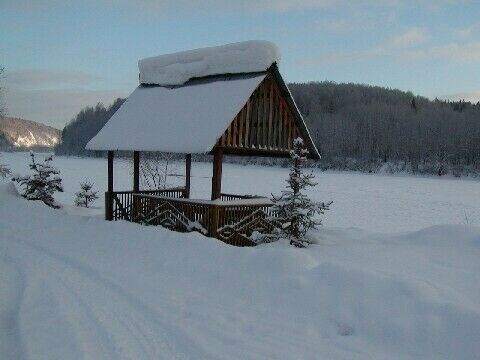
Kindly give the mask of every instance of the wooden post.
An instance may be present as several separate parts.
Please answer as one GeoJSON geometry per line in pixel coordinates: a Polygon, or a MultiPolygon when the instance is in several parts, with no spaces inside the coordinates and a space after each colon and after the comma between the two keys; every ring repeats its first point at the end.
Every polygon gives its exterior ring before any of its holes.
{"type": "Polygon", "coordinates": [[[213,164],[213,168],[212,187],[211,200],[215,200],[220,198],[221,194],[221,186],[222,170],[223,150],[220,148],[215,148],[214,153],[213,164]]]}
{"type": "Polygon", "coordinates": [[[108,220],[113,220],[113,167],[114,153],[113,151],[109,151],[107,152],[108,170],[108,177],[107,192],[105,195],[105,219],[108,220]]]}
{"type": "Polygon", "coordinates": [[[219,212],[219,207],[216,205],[211,205],[209,209],[210,214],[209,224],[208,228],[209,233],[208,235],[212,237],[217,237],[219,224],[219,216],[218,210],[219,212]]]}
{"type": "Polygon", "coordinates": [[[140,159],[140,155],[139,151],[134,151],[133,154],[133,189],[134,193],[138,193],[139,191],[139,169],[140,159]]]}
{"type": "Polygon", "coordinates": [[[185,157],[185,174],[186,178],[185,183],[185,193],[184,195],[186,199],[190,198],[191,180],[191,161],[192,157],[191,154],[186,154],[185,157]]]}

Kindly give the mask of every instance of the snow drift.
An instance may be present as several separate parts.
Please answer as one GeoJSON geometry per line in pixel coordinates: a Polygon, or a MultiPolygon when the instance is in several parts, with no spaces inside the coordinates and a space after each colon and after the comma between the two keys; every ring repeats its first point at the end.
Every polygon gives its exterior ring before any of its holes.
{"type": "Polygon", "coordinates": [[[213,47],[203,48],[158,56],[141,59],[138,63],[140,74],[139,78],[141,84],[172,85],[181,85],[193,78],[222,74],[235,74],[242,73],[259,72],[267,70],[272,64],[280,62],[280,50],[276,45],[268,41],[252,40],[213,47]]]}
{"type": "Polygon", "coordinates": [[[110,359],[126,358],[145,359],[319,359],[476,359],[480,351],[480,228],[446,225],[398,235],[373,234],[356,230],[323,229],[318,235],[319,244],[306,249],[296,249],[280,243],[254,248],[235,248],[197,234],[180,234],[156,227],[149,227],[123,222],[107,222],[98,218],[73,216],[18,197],[10,186],[0,186],[0,353],[4,358],[67,359],[87,358],[110,359]]]}

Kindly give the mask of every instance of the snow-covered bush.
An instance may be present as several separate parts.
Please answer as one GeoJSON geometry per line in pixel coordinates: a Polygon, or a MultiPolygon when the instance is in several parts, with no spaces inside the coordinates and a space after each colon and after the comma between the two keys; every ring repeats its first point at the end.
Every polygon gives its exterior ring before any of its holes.
{"type": "Polygon", "coordinates": [[[6,178],[10,175],[11,171],[8,165],[0,163],[0,178],[6,178]]]}
{"type": "Polygon", "coordinates": [[[80,186],[81,190],[75,193],[75,205],[80,207],[84,207],[88,208],[94,201],[98,199],[98,192],[93,190],[93,187],[94,183],[89,181],[90,180],[85,180],[84,182],[80,183],[80,186]]]}
{"type": "Polygon", "coordinates": [[[60,171],[51,165],[53,157],[49,156],[44,159],[43,164],[35,163],[35,156],[33,152],[29,153],[33,162],[29,166],[32,172],[32,175],[18,176],[13,177],[12,180],[16,182],[23,187],[23,193],[20,195],[29,200],[38,200],[42,201],[47,205],[53,208],[58,208],[61,206],[56,203],[53,196],[55,192],[63,192],[62,179],[59,177],[60,171]]]}
{"type": "Polygon", "coordinates": [[[323,214],[325,210],[328,210],[332,202],[327,203],[321,202],[315,202],[302,192],[307,188],[316,186],[317,184],[313,182],[314,177],[313,173],[307,174],[303,172],[303,166],[306,160],[307,151],[301,138],[296,138],[293,142],[293,149],[290,153],[292,164],[287,184],[287,189],[283,191],[281,195],[277,197],[272,194],[272,200],[274,204],[272,210],[275,214],[275,220],[282,225],[278,233],[272,234],[270,236],[284,237],[290,240],[290,244],[299,247],[304,247],[312,242],[306,236],[307,232],[312,229],[321,224],[321,220],[315,218],[315,215],[323,214]]]}

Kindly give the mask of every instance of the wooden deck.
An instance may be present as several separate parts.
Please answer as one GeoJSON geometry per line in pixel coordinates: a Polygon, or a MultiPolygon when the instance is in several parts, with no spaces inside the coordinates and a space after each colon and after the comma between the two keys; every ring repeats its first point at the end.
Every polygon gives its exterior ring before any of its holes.
{"type": "Polygon", "coordinates": [[[213,201],[207,200],[185,199],[186,188],[173,188],[169,189],[135,192],[129,191],[106,193],[106,207],[109,200],[112,210],[111,216],[112,220],[125,220],[150,225],[159,225],[175,231],[184,232],[197,231],[207,236],[214,237],[226,243],[237,246],[256,246],[255,242],[250,239],[251,234],[255,231],[262,233],[271,231],[278,225],[272,220],[271,205],[270,199],[253,196],[228,194],[221,194],[221,198],[213,201]]]}

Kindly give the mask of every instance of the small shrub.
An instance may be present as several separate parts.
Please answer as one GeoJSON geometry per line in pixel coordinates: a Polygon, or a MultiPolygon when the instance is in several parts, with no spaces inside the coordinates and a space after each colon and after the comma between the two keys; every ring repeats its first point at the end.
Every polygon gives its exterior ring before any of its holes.
{"type": "Polygon", "coordinates": [[[83,181],[85,182],[80,183],[80,186],[81,190],[75,194],[75,204],[76,206],[88,208],[94,201],[98,199],[98,193],[97,191],[93,191],[93,182],[91,182],[87,180],[83,181]]]}

